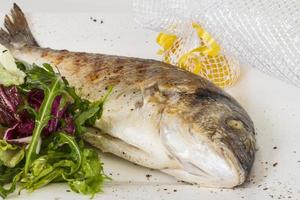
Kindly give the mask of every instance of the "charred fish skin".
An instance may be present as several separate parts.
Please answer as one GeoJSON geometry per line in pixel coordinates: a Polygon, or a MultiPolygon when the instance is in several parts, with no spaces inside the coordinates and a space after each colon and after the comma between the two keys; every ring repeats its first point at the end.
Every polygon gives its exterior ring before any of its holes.
{"type": "Polygon", "coordinates": [[[109,86],[113,86],[114,90],[104,107],[103,117],[94,125],[98,130],[92,130],[84,136],[84,139],[103,151],[112,153],[128,160],[144,166],[161,170],[181,180],[209,187],[219,187],[230,188],[242,184],[246,179],[251,169],[254,160],[255,148],[254,128],[253,123],[244,109],[229,95],[205,79],[159,61],[110,55],[75,52],[70,52],[66,50],[55,50],[39,47],[31,33],[24,15],[19,7],[15,3],[10,17],[5,17],[5,24],[6,30],[0,29],[0,43],[8,47],[16,58],[31,63],[50,63],[57,68],[60,72],[79,93],[83,97],[93,101],[98,99],[106,93],[109,86]]]}

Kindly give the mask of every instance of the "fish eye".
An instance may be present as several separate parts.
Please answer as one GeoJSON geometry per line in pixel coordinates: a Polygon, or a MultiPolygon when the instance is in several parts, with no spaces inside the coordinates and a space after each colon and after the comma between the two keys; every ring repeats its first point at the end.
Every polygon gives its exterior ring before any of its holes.
{"type": "Polygon", "coordinates": [[[229,127],[234,129],[238,129],[239,130],[244,129],[244,123],[242,121],[234,119],[231,119],[226,122],[229,127]]]}

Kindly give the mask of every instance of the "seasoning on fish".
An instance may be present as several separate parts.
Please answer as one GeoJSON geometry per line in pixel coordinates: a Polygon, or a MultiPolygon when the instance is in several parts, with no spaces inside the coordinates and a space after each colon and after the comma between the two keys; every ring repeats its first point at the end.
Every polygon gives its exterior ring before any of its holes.
{"type": "Polygon", "coordinates": [[[194,74],[155,60],[110,55],[75,52],[70,52],[66,50],[55,50],[40,47],[31,32],[20,8],[15,4],[10,17],[5,17],[5,29],[0,29],[0,43],[7,47],[17,59],[30,63],[49,63],[56,67],[82,97],[94,102],[105,94],[108,87],[113,86],[113,91],[104,107],[102,118],[96,122],[95,127],[91,129],[83,136],[86,141],[105,152],[109,152],[140,165],[160,170],[184,181],[210,187],[232,188],[245,182],[253,163],[255,150],[254,126],[249,116],[236,100],[210,82],[194,74]]]}

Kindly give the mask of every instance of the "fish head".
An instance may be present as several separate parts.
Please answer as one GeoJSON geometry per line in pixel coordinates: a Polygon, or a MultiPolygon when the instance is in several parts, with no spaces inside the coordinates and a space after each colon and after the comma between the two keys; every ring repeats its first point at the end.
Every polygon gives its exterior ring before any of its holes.
{"type": "Polygon", "coordinates": [[[197,183],[204,186],[209,187],[231,188],[244,183],[249,173],[253,163],[255,150],[255,132],[253,124],[249,116],[237,101],[221,90],[215,87],[209,88],[210,87],[197,90],[192,93],[177,93],[171,97],[168,105],[163,111],[160,124],[160,134],[165,145],[171,156],[180,163],[179,169],[164,169],[165,172],[177,177],[185,182],[197,183]]]}

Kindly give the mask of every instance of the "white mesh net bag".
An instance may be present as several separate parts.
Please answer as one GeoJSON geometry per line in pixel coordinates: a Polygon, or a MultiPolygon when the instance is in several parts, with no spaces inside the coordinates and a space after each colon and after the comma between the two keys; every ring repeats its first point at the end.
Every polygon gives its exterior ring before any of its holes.
{"type": "Polygon", "coordinates": [[[222,87],[227,87],[235,82],[239,73],[239,64],[246,64],[257,68],[262,71],[300,87],[300,0],[294,0],[178,0],[133,0],[133,6],[136,20],[145,27],[162,33],[158,37],[158,42],[164,49],[159,53],[163,55],[165,61],[179,66],[210,79],[218,85],[222,87]]]}

